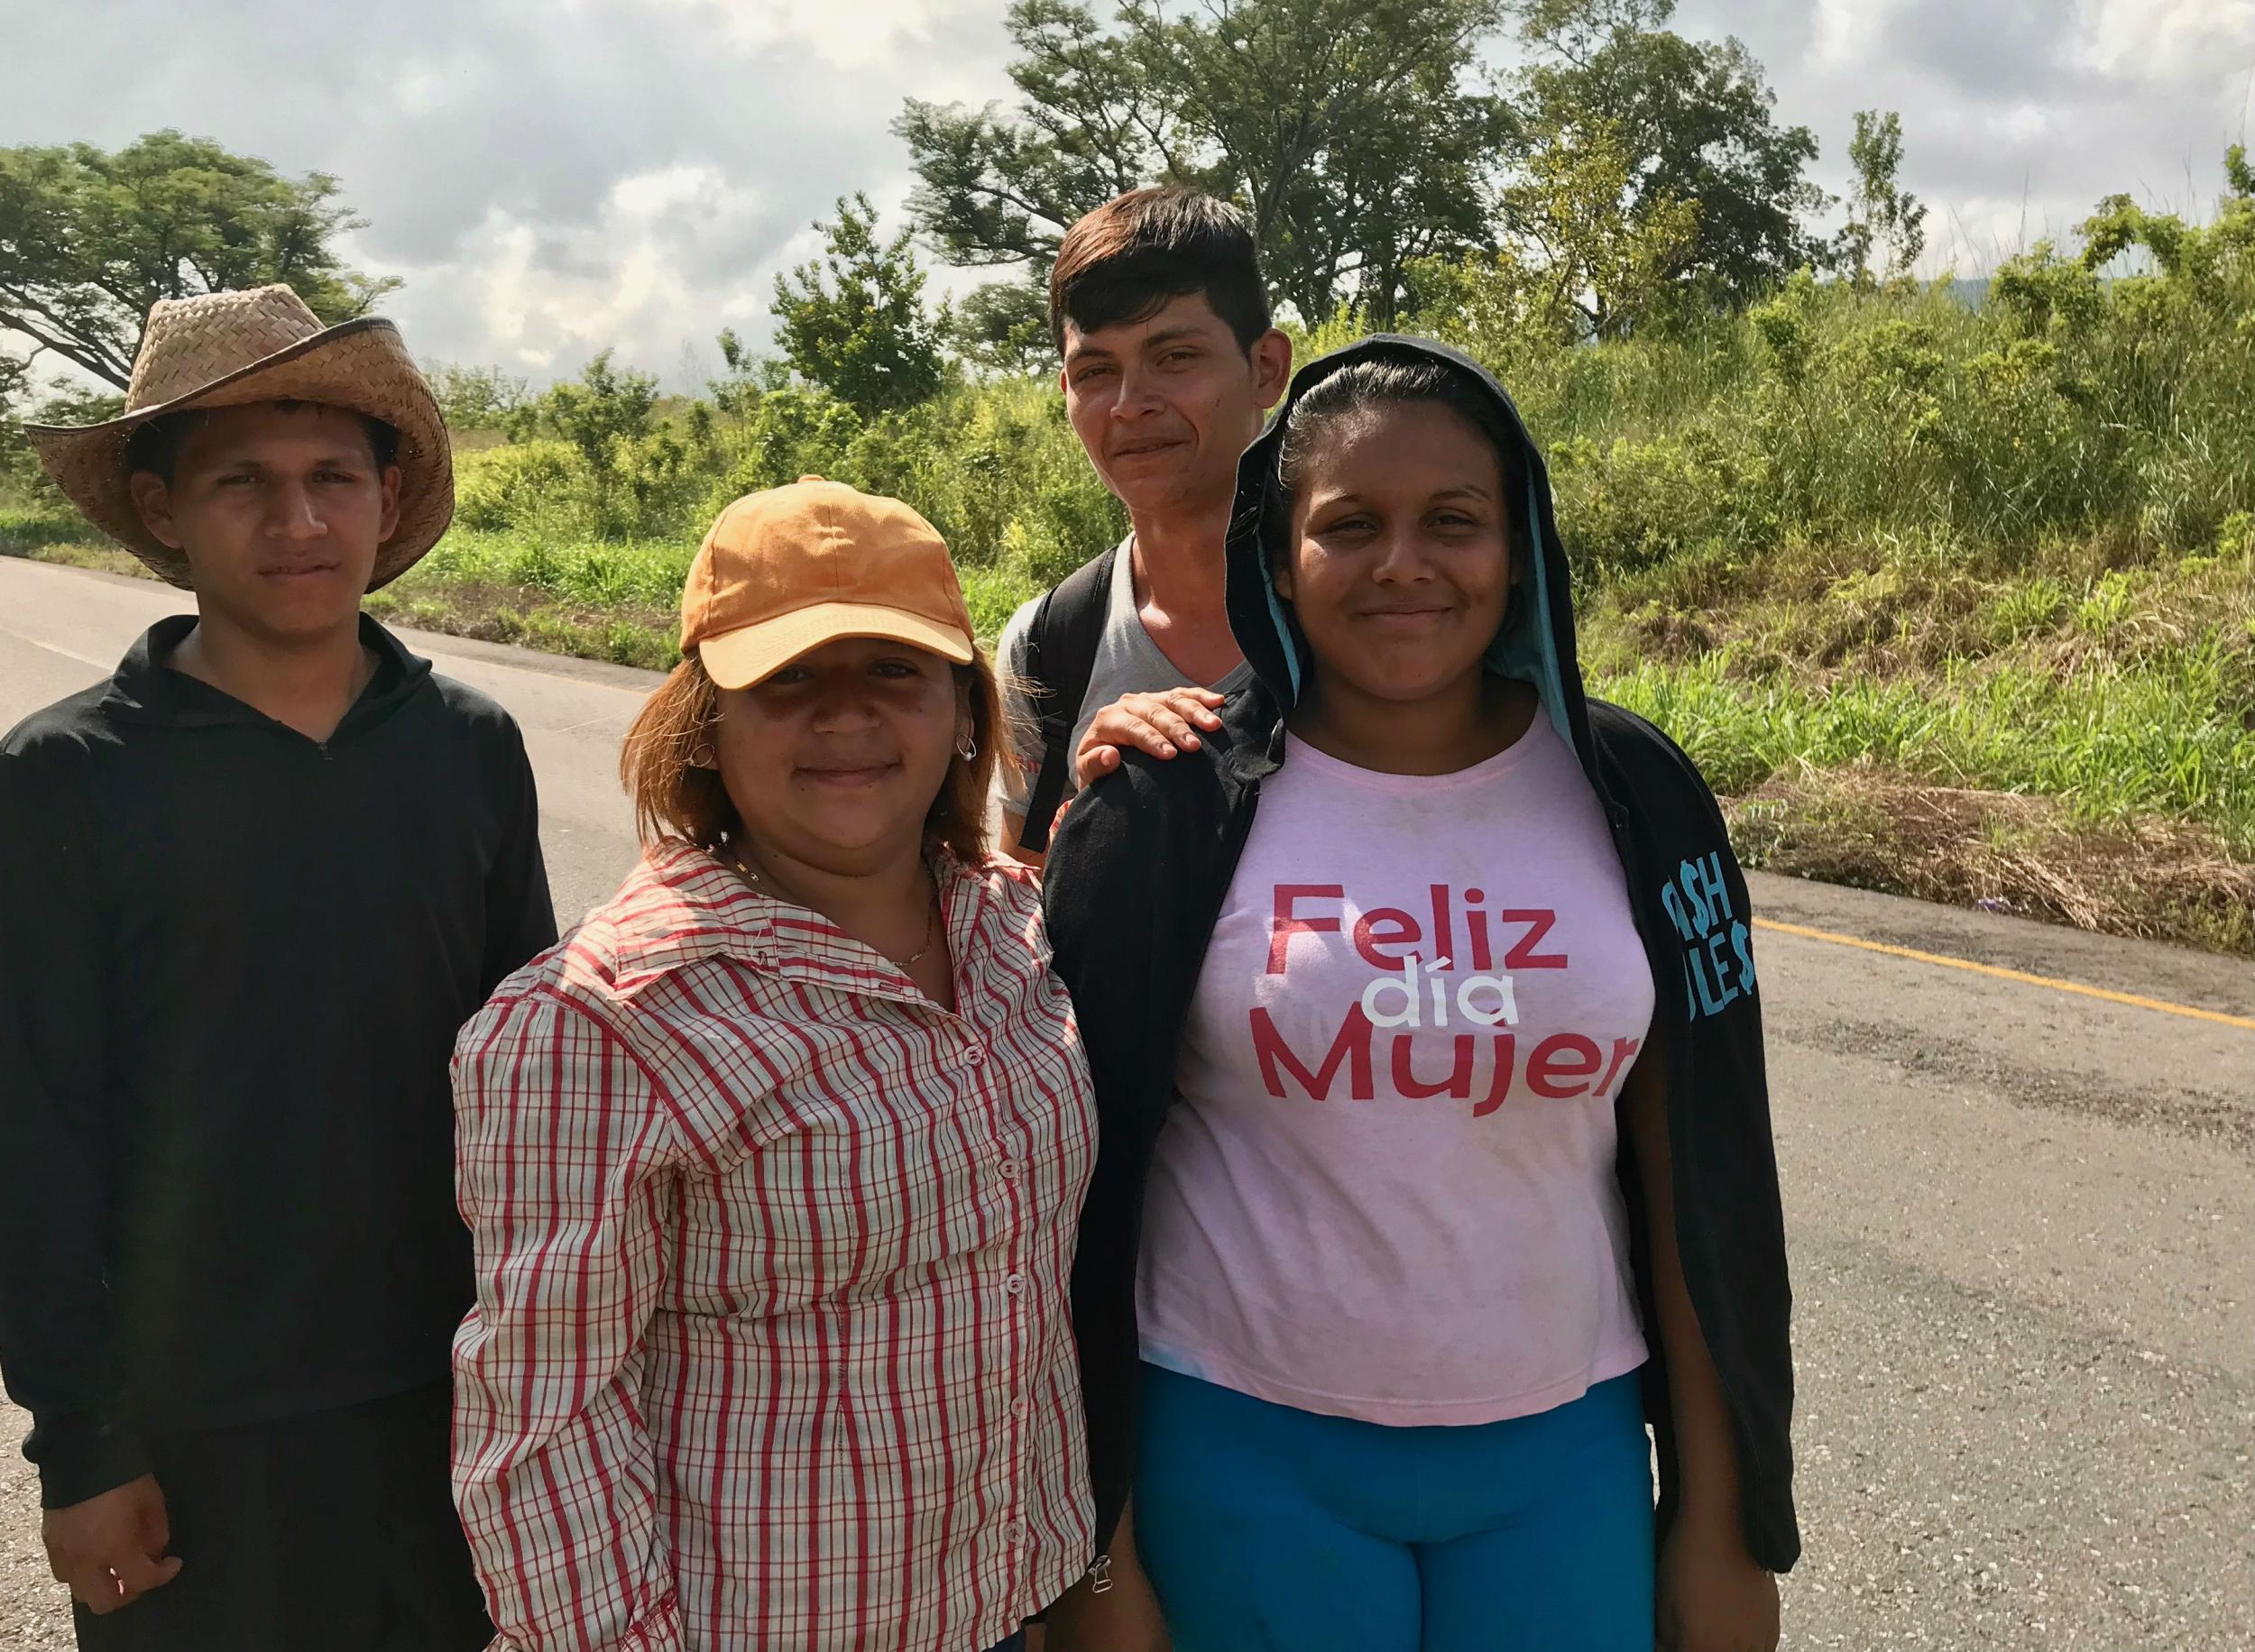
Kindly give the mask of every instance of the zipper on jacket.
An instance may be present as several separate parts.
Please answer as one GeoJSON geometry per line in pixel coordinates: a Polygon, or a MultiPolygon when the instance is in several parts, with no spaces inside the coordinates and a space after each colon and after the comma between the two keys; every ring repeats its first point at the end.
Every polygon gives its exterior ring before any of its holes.
{"type": "Polygon", "coordinates": [[[1114,1586],[1110,1577],[1112,1561],[1109,1554],[1096,1556],[1088,1574],[1091,1594],[1100,1594],[1109,1592],[1114,1586]]]}

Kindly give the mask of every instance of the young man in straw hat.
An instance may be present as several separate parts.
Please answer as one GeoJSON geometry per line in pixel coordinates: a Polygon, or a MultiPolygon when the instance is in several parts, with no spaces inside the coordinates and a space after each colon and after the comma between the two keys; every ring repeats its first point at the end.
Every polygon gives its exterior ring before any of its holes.
{"type": "Polygon", "coordinates": [[[124,418],[93,427],[30,431],[51,475],[90,519],[196,599],[198,611],[154,625],[106,682],[36,713],[0,742],[0,1354],[10,1394],[31,1411],[51,1565],[75,1596],[80,1647],[190,1652],[469,1652],[490,1635],[447,1490],[448,1343],[471,1299],[468,1240],[453,1207],[448,1055],[455,1032],[500,979],[554,939],[530,774],[517,730],[498,705],[440,677],[358,610],[363,594],[408,568],[442,534],[453,509],[448,441],[433,399],[390,323],[368,318],[326,329],[286,287],[159,303],[150,318],[124,418]]]}

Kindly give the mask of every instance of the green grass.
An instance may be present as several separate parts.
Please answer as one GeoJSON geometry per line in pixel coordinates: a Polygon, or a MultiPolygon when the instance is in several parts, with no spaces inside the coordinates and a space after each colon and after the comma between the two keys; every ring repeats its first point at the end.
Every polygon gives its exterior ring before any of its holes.
{"type": "Polygon", "coordinates": [[[1818,690],[1786,682],[1735,681],[1727,653],[1679,667],[1648,664],[1629,675],[1596,680],[1592,691],[1649,717],[1673,734],[1722,791],[1745,791],[1797,765],[1827,768],[1878,763],[1938,785],[2057,796],[2094,821],[2122,821],[2153,812],[2214,826],[2239,855],[2255,857],[2255,735],[2224,717],[2220,705],[2221,651],[2213,636],[2164,669],[2093,668],[2059,682],[2020,665],[1949,668],[1935,681],[1886,683],[1859,676],[1818,690]]]}
{"type": "Polygon", "coordinates": [[[2212,829],[2233,856],[2255,860],[2255,558],[2246,550],[2109,567],[2107,545],[2056,543],[2009,560],[1882,537],[1783,548],[1717,569],[1692,558],[1597,586],[1585,600],[1584,663],[1596,691],[1641,711],[1673,731],[1724,790],[1747,792],[1781,772],[1878,764],[1931,784],[2054,797],[2094,826],[2157,815],[2212,829]]]}
{"type": "Polygon", "coordinates": [[[458,528],[449,533],[400,583],[401,589],[457,585],[513,586],[537,590],[561,603],[602,608],[677,609],[682,583],[695,549],[694,542],[569,542],[534,531],[481,532],[458,528]]]}
{"type": "Polygon", "coordinates": [[[0,555],[141,577],[155,577],[137,557],[101,536],[75,513],[44,502],[12,503],[0,497],[0,555]]]}

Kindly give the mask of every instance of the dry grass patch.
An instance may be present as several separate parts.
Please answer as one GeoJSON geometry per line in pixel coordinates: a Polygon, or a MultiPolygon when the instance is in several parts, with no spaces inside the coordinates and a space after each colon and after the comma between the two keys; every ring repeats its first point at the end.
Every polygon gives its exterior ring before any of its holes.
{"type": "Polygon", "coordinates": [[[1726,804],[1739,852],[1749,863],[1782,874],[2047,920],[2103,932],[2194,945],[2243,956],[2255,956],[2255,865],[2232,858],[2216,833],[2196,825],[2149,816],[2119,824],[2080,821],[2057,799],[1928,785],[1881,766],[1856,766],[1776,776],[1726,804]]]}

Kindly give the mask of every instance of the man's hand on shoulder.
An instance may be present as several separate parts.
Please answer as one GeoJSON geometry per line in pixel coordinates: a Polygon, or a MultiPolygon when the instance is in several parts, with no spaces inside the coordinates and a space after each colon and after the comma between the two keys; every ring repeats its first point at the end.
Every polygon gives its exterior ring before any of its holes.
{"type": "Polygon", "coordinates": [[[1122,748],[1138,749],[1160,759],[1171,758],[1179,750],[1197,751],[1201,746],[1199,730],[1213,731],[1221,726],[1217,711],[1226,697],[1207,688],[1185,686],[1153,693],[1127,694],[1098,712],[1081,739],[1074,758],[1075,787],[1083,787],[1118,768],[1122,748]]]}
{"type": "Polygon", "coordinates": [[[169,1519],[163,1496],[153,1475],[146,1475],[69,1507],[45,1511],[41,1530],[53,1576],[69,1587],[73,1596],[97,1615],[111,1612],[174,1579],[182,1562],[166,1554],[170,1540],[169,1519]]]}

